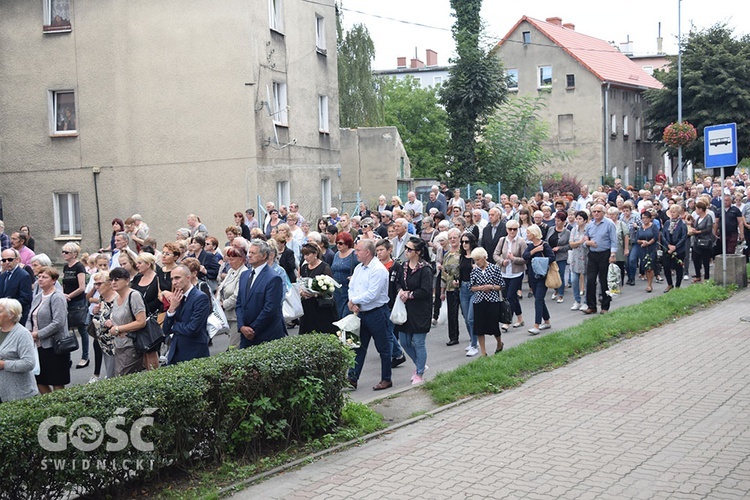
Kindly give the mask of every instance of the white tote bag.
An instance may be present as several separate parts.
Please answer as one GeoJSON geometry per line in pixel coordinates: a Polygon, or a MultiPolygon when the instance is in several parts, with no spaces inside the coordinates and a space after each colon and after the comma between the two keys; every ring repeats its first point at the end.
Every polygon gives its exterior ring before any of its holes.
{"type": "Polygon", "coordinates": [[[407,312],[406,307],[404,302],[398,298],[396,298],[390,317],[391,321],[396,325],[400,325],[404,324],[407,320],[407,312]]]}
{"type": "Polygon", "coordinates": [[[304,312],[301,301],[300,294],[300,283],[292,283],[285,296],[283,303],[283,316],[285,321],[290,322],[303,316],[304,312]]]}

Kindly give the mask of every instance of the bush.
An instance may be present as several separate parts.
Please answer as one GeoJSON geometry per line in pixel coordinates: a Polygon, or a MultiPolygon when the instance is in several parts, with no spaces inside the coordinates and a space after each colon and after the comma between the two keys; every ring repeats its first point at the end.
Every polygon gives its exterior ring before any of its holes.
{"type": "Polygon", "coordinates": [[[562,174],[556,173],[549,177],[542,179],[542,184],[544,191],[553,195],[557,193],[561,194],[571,192],[576,200],[580,194],[582,183],[574,176],[566,173],[562,174]]]}
{"type": "Polygon", "coordinates": [[[216,461],[228,454],[239,455],[259,453],[264,448],[313,439],[331,431],[338,424],[345,401],[341,393],[352,353],[330,334],[289,337],[249,349],[237,350],[158,370],[72,388],[47,395],[0,405],[0,498],[51,498],[63,496],[68,492],[95,494],[134,479],[143,480],[153,478],[167,467],[186,467],[198,461],[216,461]],[[68,443],[59,451],[50,451],[50,445],[41,446],[38,433],[47,435],[51,443],[68,443]],[[40,425],[51,416],[62,418],[46,432],[40,432],[40,425]]]}

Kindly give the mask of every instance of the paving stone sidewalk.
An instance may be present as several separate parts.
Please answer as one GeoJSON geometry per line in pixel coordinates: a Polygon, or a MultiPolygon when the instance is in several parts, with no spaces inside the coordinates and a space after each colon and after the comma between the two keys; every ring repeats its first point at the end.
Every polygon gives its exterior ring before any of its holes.
{"type": "Polygon", "coordinates": [[[535,376],[519,388],[462,405],[362,445],[260,483],[235,495],[239,499],[448,498],[576,498],[636,498],[641,499],[682,498],[750,498],[750,323],[739,322],[740,316],[750,314],[750,290],[745,290],[719,305],[586,357],[560,369],[535,376]]]}

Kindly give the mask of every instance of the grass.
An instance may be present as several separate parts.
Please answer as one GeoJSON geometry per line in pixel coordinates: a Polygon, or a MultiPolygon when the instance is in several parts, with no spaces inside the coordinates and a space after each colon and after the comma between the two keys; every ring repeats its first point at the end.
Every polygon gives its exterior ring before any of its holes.
{"type": "Polygon", "coordinates": [[[668,294],[656,297],[636,305],[627,306],[585,321],[581,324],[546,336],[531,340],[497,355],[479,359],[448,372],[441,373],[424,386],[437,404],[446,404],[468,396],[495,393],[518,386],[535,373],[556,368],[582,356],[600,349],[620,340],[649,330],[705,307],[710,304],[727,298],[732,291],[708,281],[702,284],[673,290],[668,294]]]}

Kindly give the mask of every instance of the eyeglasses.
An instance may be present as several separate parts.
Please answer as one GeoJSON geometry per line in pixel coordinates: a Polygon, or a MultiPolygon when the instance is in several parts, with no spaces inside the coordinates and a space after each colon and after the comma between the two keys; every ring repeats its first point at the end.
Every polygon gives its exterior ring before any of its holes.
{"type": "Polygon", "coordinates": [[[162,252],[162,255],[165,256],[174,256],[174,253],[168,252],[162,252]]]}
{"type": "Polygon", "coordinates": [[[507,231],[518,231],[518,228],[507,228],[507,231]]]}
{"type": "Polygon", "coordinates": [[[65,254],[66,254],[66,255],[71,253],[73,252],[68,251],[64,251],[64,250],[60,253],[65,254]]]}
{"type": "Polygon", "coordinates": [[[2,258],[0,261],[4,263],[12,262],[16,260],[16,258],[2,258]]]}
{"type": "Polygon", "coordinates": [[[345,242],[341,241],[337,241],[336,244],[337,245],[345,245],[345,242]]]}
{"type": "Polygon", "coordinates": [[[405,247],[405,251],[408,252],[415,252],[416,250],[416,249],[409,247],[405,247]]]}
{"type": "Polygon", "coordinates": [[[110,281],[114,283],[115,282],[122,280],[126,279],[125,278],[117,277],[113,277],[109,279],[111,280],[110,281]]]}
{"type": "Polygon", "coordinates": [[[363,224],[362,226],[366,228],[372,227],[368,224],[363,224]]]}
{"type": "Polygon", "coordinates": [[[463,244],[467,244],[472,243],[468,240],[462,240],[461,243],[463,244]]]}
{"type": "Polygon", "coordinates": [[[93,285],[93,286],[97,287],[95,286],[100,286],[104,283],[102,282],[94,282],[93,285]]]}

